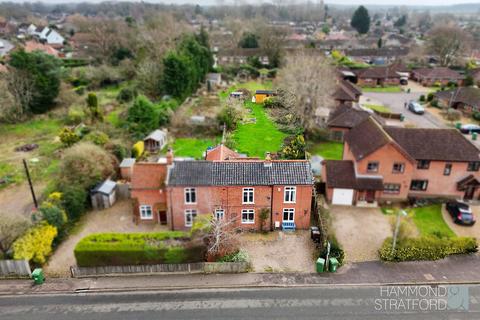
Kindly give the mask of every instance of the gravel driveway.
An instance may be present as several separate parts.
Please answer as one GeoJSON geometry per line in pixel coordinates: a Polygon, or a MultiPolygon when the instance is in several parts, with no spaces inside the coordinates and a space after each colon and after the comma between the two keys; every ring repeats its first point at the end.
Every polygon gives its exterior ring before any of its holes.
{"type": "Polygon", "coordinates": [[[280,231],[263,234],[259,233],[246,233],[241,236],[240,245],[242,249],[248,252],[254,272],[297,272],[308,273],[315,272],[314,265],[314,246],[311,240],[309,231],[301,230],[293,232],[284,232],[280,231]]]}
{"type": "Polygon", "coordinates": [[[111,232],[127,233],[128,232],[142,232],[163,231],[167,230],[167,226],[161,226],[158,224],[142,224],[136,225],[133,221],[131,200],[124,200],[118,202],[111,208],[99,211],[92,211],[86,214],[78,223],[76,228],[65,241],[63,241],[50,258],[47,265],[44,268],[47,274],[51,276],[66,276],[70,275],[70,266],[75,265],[74,249],[76,245],[81,239],[90,234],[96,233],[111,232]]]}
{"type": "Polygon", "coordinates": [[[411,100],[418,100],[423,93],[416,92],[408,93],[387,93],[365,92],[361,98],[361,103],[369,103],[373,104],[380,103],[390,108],[395,113],[402,113],[405,117],[405,124],[412,124],[417,127],[422,128],[445,128],[446,126],[443,122],[433,115],[426,111],[426,113],[422,115],[417,115],[404,108],[404,103],[411,100]]]}
{"type": "Polygon", "coordinates": [[[356,262],[378,260],[378,250],[381,246],[385,238],[392,236],[391,227],[388,216],[382,214],[379,208],[362,208],[346,206],[331,206],[332,225],[338,241],[342,244],[346,254],[346,260],[349,262],[356,262]]]}

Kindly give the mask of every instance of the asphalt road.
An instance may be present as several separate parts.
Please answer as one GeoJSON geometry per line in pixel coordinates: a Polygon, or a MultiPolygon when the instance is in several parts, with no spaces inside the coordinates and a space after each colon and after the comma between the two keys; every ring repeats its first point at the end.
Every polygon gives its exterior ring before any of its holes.
{"type": "Polygon", "coordinates": [[[460,287],[370,287],[346,286],[342,287],[244,289],[216,290],[200,290],[160,292],[94,293],[81,293],[66,295],[51,295],[7,296],[0,298],[0,319],[47,319],[51,320],[60,319],[74,320],[79,319],[113,319],[117,320],[130,319],[337,319],[480,319],[480,286],[460,287]],[[459,305],[469,311],[459,310],[459,305]]]}
{"type": "MultiPolygon", "coordinates": [[[[392,112],[398,113],[402,113],[406,117],[406,121],[412,123],[417,127],[424,128],[446,128],[445,124],[432,115],[428,112],[422,115],[418,115],[404,108],[404,103],[413,100],[418,100],[418,99],[422,93],[379,93],[365,92],[363,97],[381,102],[392,110],[392,112]]],[[[422,94],[426,95],[425,93],[422,94]]]]}

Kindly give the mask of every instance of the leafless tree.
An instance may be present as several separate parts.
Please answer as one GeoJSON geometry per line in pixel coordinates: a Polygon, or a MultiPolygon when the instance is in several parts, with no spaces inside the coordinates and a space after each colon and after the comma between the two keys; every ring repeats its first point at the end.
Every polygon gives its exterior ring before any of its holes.
{"type": "Polygon", "coordinates": [[[462,54],[468,50],[470,35],[458,27],[453,25],[440,25],[431,30],[429,35],[428,46],[429,52],[438,56],[440,64],[443,66],[449,66],[458,60],[462,54]]]}
{"type": "Polygon", "coordinates": [[[22,120],[30,111],[29,107],[35,93],[34,84],[26,71],[13,68],[2,75],[1,80],[3,88],[1,96],[4,115],[6,115],[13,120],[22,120]],[[3,104],[9,102],[7,101],[10,100],[10,104],[3,104]]]}
{"type": "Polygon", "coordinates": [[[227,216],[222,219],[218,219],[212,215],[206,215],[204,216],[200,216],[195,219],[203,221],[199,222],[204,226],[202,236],[207,244],[207,251],[209,256],[214,257],[230,253],[238,247],[238,233],[239,229],[235,226],[236,218],[227,219],[227,216]]]}
{"type": "Polygon", "coordinates": [[[23,218],[15,218],[3,215],[3,217],[0,221],[0,251],[2,252],[3,256],[7,256],[15,240],[19,237],[26,231],[29,226],[29,222],[23,218]]]}
{"type": "Polygon", "coordinates": [[[255,27],[255,31],[259,38],[259,44],[260,48],[265,55],[269,58],[269,63],[275,67],[279,66],[282,55],[282,49],[285,41],[290,32],[284,27],[275,26],[265,23],[264,19],[257,18],[254,23],[255,27]]]}
{"type": "Polygon", "coordinates": [[[308,131],[313,129],[317,126],[315,116],[316,108],[325,108],[332,109],[336,105],[333,96],[337,85],[336,81],[337,77],[334,69],[326,58],[315,52],[301,52],[287,57],[285,66],[279,70],[277,85],[278,89],[282,91],[282,104],[300,119],[300,124],[308,131]]]}

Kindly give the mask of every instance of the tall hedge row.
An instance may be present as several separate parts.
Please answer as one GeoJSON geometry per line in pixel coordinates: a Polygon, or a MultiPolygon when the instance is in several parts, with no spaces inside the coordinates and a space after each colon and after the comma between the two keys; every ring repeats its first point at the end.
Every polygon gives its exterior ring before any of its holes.
{"type": "Polygon", "coordinates": [[[82,239],[77,245],[74,252],[78,266],[85,267],[127,265],[162,264],[167,263],[187,263],[204,261],[206,250],[204,243],[195,241],[189,238],[189,234],[184,232],[172,231],[167,232],[149,233],[135,233],[123,234],[115,233],[93,234],[82,239]]]}
{"type": "Polygon", "coordinates": [[[436,260],[441,259],[453,254],[465,254],[477,252],[477,243],[475,238],[465,237],[445,238],[431,237],[412,238],[404,239],[398,242],[394,253],[392,250],[392,238],[387,238],[379,251],[380,259],[387,261],[393,261],[397,262],[402,261],[431,260],[436,260]]]}

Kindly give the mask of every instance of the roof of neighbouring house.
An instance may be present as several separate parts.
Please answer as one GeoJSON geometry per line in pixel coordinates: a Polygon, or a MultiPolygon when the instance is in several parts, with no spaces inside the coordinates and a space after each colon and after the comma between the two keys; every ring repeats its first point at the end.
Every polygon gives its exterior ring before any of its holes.
{"type": "Polygon", "coordinates": [[[232,161],[219,162],[215,161],[187,161],[179,162],[175,161],[169,172],[168,185],[173,186],[222,186],[235,185],[240,186],[244,185],[248,186],[263,185],[310,185],[314,182],[309,162],[307,161],[271,161],[271,166],[265,165],[266,161],[232,161]]]}
{"type": "Polygon", "coordinates": [[[358,70],[354,73],[356,73],[358,78],[374,78],[376,79],[381,78],[379,79],[388,78],[400,78],[401,76],[397,73],[396,69],[392,68],[389,66],[380,66],[376,67],[372,67],[358,70]]]}
{"type": "Polygon", "coordinates": [[[108,179],[103,182],[97,185],[92,191],[92,193],[101,193],[106,195],[110,195],[115,189],[117,184],[113,181],[108,179]]]}
{"type": "Polygon", "coordinates": [[[370,154],[391,141],[391,139],[383,129],[381,125],[370,117],[351,129],[345,136],[345,140],[348,144],[351,151],[357,160],[363,159],[370,154]]]}
{"type": "Polygon", "coordinates": [[[234,158],[240,158],[241,156],[240,154],[230,149],[222,144],[221,144],[217,146],[206,151],[206,159],[204,160],[212,161],[216,161],[214,160],[221,161],[226,160],[234,158]]]}
{"type": "Polygon", "coordinates": [[[337,100],[350,101],[356,101],[358,97],[358,96],[362,94],[361,89],[357,86],[349,81],[343,80],[341,80],[338,85],[336,90],[334,94],[334,98],[337,100]]]}
{"type": "Polygon", "coordinates": [[[124,158],[120,164],[119,167],[122,168],[129,168],[133,166],[135,164],[136,160],[135,158],[124,158]]]}
{"type": "Polygon", "coordinates": [[[376,177],[357,177],[355,173],[354,165],[353,161],[347,160],[328,160],[326,163],[326,176],[327,178],[326,183],[329,188],[340,188],[364,190],[383,190],[383,179],[376,177]]]}
{"type": "Polygon", "coordinates": [[[480,89],[473,87],[460,87],[453,90],[439,91],[434,94],[439,98],[448,100],[452,99],[452,103],[456,103],[460,102],[472,106],[480,106],[480,89]]]}
{"type": "Polygon", "coordinates": [[[164,140],[167,135],[167,134],[165,131],[158,129],[149,134],[144,140],[152,140],[159,141],[164,140]]]}
{"type": "Polygon", "coordinates": [[[384,127],[385,131],[392,137],[395,142],[399,145],[413,158],[417,160],[461,161],[480,161],[480,150],[464,137],[458,130],[452,129],[407,128],[392,127],[384,127]]]}
{"type": "Polygon", "coordinates": [[[50,55],[57,56],[58,58],[59,54],[58,50],[47,44],[43,44],[32,40],[33,41],[27,41],[25,44],[25,52],[41,51],[50,55]]]}
{"type": "Polygon", "coordinates": [[[433,79],[456,79],[454,80],[462,79],[465,77],[458,72],[454,70],[450,69],[446,67],[437,67],[435,68],[425,68],[415,69],[413,72],[416,74],[426,78],[433,79]]]}
{"type": "Polygon", "coordinates": [[[345,55],[353,57],[387,57],[404,56],[409,53],[409,47],[383,47],[381,48],[363,48],[349,49],[345,51],[345,55]]]}
{"type": "Polygon", "coordinates": [[[271,90],[256,90],[256,92],[254,93],[259,94],[272,94],[275,92],[271,90]]]}

